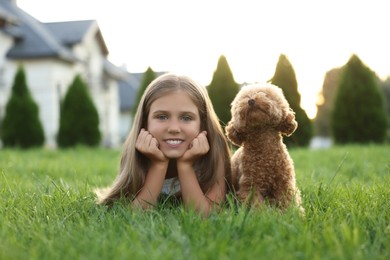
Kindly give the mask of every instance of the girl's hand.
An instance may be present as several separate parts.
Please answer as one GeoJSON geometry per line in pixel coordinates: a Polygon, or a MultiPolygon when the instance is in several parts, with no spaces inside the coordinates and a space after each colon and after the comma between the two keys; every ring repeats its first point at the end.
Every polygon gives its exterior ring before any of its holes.
{"type": "Polygon", "coordinates": [[[203,131],[192,141],[188,150],[184,153],[182,157],[177,160],[180,162],[184,162],[189,163],[192,165],[197,159],[206,154],[207,154],[210,148],[209,145],[207,138],[207,132],[203,131]]]}
{"type": "Polygon", "coordinates": [[[147,157],[153,162],[168,162],[168,159],[167,159],[159,148],[159,144],[156,138],[153,137],[147,130],[143,129],[141,129],[141,130],[136,141],[136,146],[135,144],[136,149],[147,157]]]}

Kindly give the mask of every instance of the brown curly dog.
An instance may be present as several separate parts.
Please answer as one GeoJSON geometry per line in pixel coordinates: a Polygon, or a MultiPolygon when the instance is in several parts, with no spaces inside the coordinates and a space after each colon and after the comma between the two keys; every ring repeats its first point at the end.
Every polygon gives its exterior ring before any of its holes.
{"type": "Polygon", "coordinates": [[[296,185],[294,165],[292,160],[283,141],[282,135],[290,136],[297,129],[297,123],[295,119],[295,114],[290,107],[280,88],[271,84],[256,84],[242,88],[233,101],[231,109],[232,118],[226,127],[227,138],[234,144],[241,147],[232,155],[232,167],[233,187],[237,192],[238,198],[241,202],[259,205],[266,201],[284,210],[293,202],[297,205],[302,213],[305,213],[301,203],[300,192],[296,185]]]}

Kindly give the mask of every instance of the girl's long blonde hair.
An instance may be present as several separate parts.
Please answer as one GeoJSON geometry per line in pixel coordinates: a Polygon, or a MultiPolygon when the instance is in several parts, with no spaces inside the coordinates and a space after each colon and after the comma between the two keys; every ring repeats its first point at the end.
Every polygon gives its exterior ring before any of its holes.
{"type": "Polygon", "coordinates": [[[182,90],[187,93],[198,109],[201,121],[201,131],[207,131],[207,136],[210,148],[209,152],[195,164],[195,168],[201,187],[204,193],[215,183],[216,179],[215,173],[222,158],[223,162],[227,187],[230,183],[231,174],[230,161],[230,150],[226,139],[205,87],[201,86],[188,77],[167,73],[155,79],[146,89],[138,105],[137,111],[135,115],[132,128],[124,144],[122,154],[119,173],[112,186],[107,189],[97,191],[98,199],[99,204],[111,205],[115,201],[123,196],[132,200],[143,186],[149,165],[149,159],[135,149],[135,144],[139,133],[142,128],[147,129],[147,120],[151,105],[155,100],[175,90],[182,90]]]}

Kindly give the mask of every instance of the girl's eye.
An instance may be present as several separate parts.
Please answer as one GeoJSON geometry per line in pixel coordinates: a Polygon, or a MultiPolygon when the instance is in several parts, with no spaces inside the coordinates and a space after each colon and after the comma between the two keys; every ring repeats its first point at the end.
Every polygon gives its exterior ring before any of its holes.
{"type": "Polygon", "coordinates": [[[183,116],[182,115],[182,120],[185,121],[191,121],[192,119],[192,117],[187,115],[183,116]]]}
{"type": "Polygon", "coordinates": [[[160,120],[166,120],[168,117],[166,115],[160,114],[162,115],[157,115],[156,118],[160,120]]]}

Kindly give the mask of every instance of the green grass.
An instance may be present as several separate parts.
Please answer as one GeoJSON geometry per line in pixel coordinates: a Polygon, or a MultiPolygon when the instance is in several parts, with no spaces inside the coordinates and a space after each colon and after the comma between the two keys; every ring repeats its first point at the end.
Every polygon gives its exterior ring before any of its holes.
{"type": "Polygon", "coordinates": [[[35,150],[24,151],[14,150],[0,150],[0,259],[195,259],[390,259],[390,146],[346,146],[323,150],[290,149],[294,160],[297,174],[297,181],[302,193],[306,215],[303,220],[293,209],[281,215],[277,210],[266,207],[256,210],[231,205],[220,212],[204,219],[189,211],[167,205],[145,212],[136,211],[121,203],[110,209],[95,204],[93,188],[109,185],[117,174],[120,152],[112,150],[79,148],[65,151],[35,150]]]}

